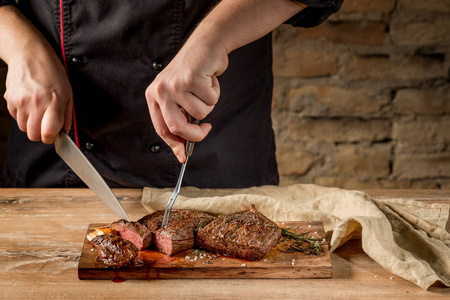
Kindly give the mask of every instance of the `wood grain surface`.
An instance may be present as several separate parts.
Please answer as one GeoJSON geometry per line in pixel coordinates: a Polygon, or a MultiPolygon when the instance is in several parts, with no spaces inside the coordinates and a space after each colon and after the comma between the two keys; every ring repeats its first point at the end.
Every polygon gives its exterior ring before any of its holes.
{"type": "MultiPolygon", "coordinates": [[[[88,189],[0,189],[0,299],[191,299],[366,299],[450,299],[450,289],[437,285],[430,288],[426,291],[386,270],[368,256],[362,249],[360,240],[350,240],[331,253],[333,275],[331,279],[181,279],[159,280],[129,280],[122,282],[114,282],[110,280],[78,280],[78,265],[88,224],[95,223],[110,223],[117,220],[117,216],[111,211],[88,189]]],[[[402,198],[428,202],[450,203],[450,190],[367,190],[368,194],[375,198],[402,198]]],[[[142,189],[115,189],[114,191],[132,220],[138,219],[148,212],[141,206],[142,189]]]]}
{"type": "MultiPolygon", "coordinates": [[[[96,261],[97,252],[89,241],[85,238],[78,269],[79,279],[107,279],[112,280],[135,279],[147,280],[152,279],[196,278],[200,279],[211,278],[332,278],[331,260],[328,244],[322,246],[323,252],[319,255],[309,255],[301,252],[283,253],[286,248],[286,243],[278,243],[271,252],[261,259],[255,261],[251,261],[216,255],[210,252],[191,249],[173,256],[167,256],[155,250],[140,251],[138,257],[134,260],[139,263],[132,263],[119,269],[105,268],[101,262],[96,261]]],[[[325,238],[322,222],[302,222],[278,222],[279,226],[286,228],[296,228],[296,232],[301,233],[309,232],[315,239],[321,240],[325,238]]],[[[97,227],[107,226],[109,224],[91,224],[86,233],[92,232],[97,227]]]]}

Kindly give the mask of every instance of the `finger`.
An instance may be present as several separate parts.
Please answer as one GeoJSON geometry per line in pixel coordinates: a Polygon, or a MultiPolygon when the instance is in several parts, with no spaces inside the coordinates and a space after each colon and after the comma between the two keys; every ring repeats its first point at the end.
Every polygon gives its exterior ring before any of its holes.
{"type": "Polygon", "coordinates": [[[27,122],[27,135],[29,139],[29,140],[37,142],[41,140],[41,125],[43,114],[43,112],[37,111],[31,113],[28,117],[27,122]]]}
{"type": "Polygon", "coordinates": [[[185,110],[187,114],[193,117],[198,120],[202,120],[205,119],[214,108],[214,106],[210,106],[206,104],[203,100],[199,98],[195,95],[191,93],[184,93],[177,102],[178,102],[181,107],[185,110]]]}
{"type": "Polygon", "coordinates": [[[73,110],[73,101],[72,96],[71,96],[69,101],[67,102],[64,115],[65,115],[64,122],[63,130],[67,133],[69,132],[72,124],[73,110]]]}
{"type": "Polygon", "coordinates": [[[9,112],[13,119],[17,120],[17,108],[11,104],[12,103],[7,101],[7,108],[9,112]]]}
{"type": "Polygon", "coordinates": [[[180,164],[184,162],[186,158],[184,148],[184,141],[180,137],[175,135],[170,132],[162,115],[159,106],[156,104],[150,107],[149,109],[152,122],[157,133],[172,150],[175,155],[180,162],[180,164]]]}
{"type": "Polygon", "coordinates": [[[212,107],[217,104],[220,94],[220,90],[219,83],[216,76],[209,77],[201,78],[193,81],[189,91],[203,101],[207,105],[212,107]]]}
{"type": "Polygon", "coordinates": [[[209,131],[207,126],[201,126],[189,123],[185,115],[180,107],[174,102],[168,102],[165,106],[161,107],[161,113],[164,121],[167,127],[171,134],[175,135],[190,141],[197,142],[202,140],[205,138],[209,131]]]}
{"type": "Polygon", "coordinates": [[[27,131],[28,113],[23,110],[18,110],[16,116],[16,118],[17,124],[20,130],[24,132],[28,132],[27,131]]]}
{"type": "Polygon", "coordinates": [[[64,122],[64,113],[57,109],[52,106],[47,109],[44,114],[42,119],[41,132],[41,138],[43,143],[47,144],[51,144],[55,141],[56,137],[62,129],[64,122]]]}

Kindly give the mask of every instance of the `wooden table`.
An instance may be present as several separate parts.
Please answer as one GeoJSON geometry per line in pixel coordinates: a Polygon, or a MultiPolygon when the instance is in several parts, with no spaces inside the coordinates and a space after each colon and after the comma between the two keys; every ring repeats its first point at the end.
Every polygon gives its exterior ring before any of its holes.
{"type": "MultiPolygon", "coordinates": [[[[88,189],[0,189],[0,299],[53,299],[91,298],[132,299],[140,298],[155,299],[326,299],[332,298],[345,299],[392,299],[396,298],[417,299],[437,298],[450,299],[450,289],[439,286],[433,287],[426,291],[390,273],[368,257],[362,250],[360,240],[350,241],[332,253],[333,279],[246,279],[158,280],[148,281],[130,280],[118,283],[104,280],[79,280],[77,276],[77,267],[87,227],[91,223],[107,223],[117,220],[116,216],[88,189]]],[[[407,198],[431,202],[450,203],[450,190],[367,190],[368,194],[375,198],[407,198]]],[[[118,189],[114,191],[133,221],[147,213],[140,204],[142,190],[134,189],[118,189]]]]}

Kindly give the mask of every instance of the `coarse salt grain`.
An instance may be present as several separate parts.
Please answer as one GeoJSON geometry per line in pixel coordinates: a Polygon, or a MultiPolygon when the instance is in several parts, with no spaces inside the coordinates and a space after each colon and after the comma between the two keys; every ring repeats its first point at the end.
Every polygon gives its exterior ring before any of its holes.
{"type": "Polygon", "coordinates": [[[395,278],[391,277],[390,277],[391,280],[395,278]]]}
{"type": "Polygon", "coordinates": [[[308,228],[311,228],[311,225],[308,225],[308,228]]]}
{"type": "Polygon", "coordinates": [[[94,251],[94,247],[93,249],[92,247],[90,251],[94,251]]]}
{"type": "Polygon", "coordinates": [[[185,259],[190,259],[190,256],[186,256],[185,259]]]}
{"type": "Polygon", "coordinates": [[[244,267],[247,265],[245,264],[240,265],[243,267],[244,267]]]}
{"type": "Polygon", "coordinates": [[[267,262],[267,259],[264,259],[264,262],[267,262]]]}
{"type": "Polygon", "coordinates": [[[374,278],[377,278],[379,276],[375,275],[374,278]]]}

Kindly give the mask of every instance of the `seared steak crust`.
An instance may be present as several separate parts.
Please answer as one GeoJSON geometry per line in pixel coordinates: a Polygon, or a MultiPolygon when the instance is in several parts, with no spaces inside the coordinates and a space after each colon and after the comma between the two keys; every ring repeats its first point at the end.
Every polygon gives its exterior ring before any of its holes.
{"type": "Polygon", "coordinates": [[[188,210],[174,210],[171,214],[167,228],[161,228],[164,212],[160,211],[154,213],[143,217],[138,222],[147,227],[153,233],[152,238],[152,245],[158,250],[168,255],[174,255],[194,247],[194,232],[197,228],[205,225],[212,221],[214,217],[204,212],[188,210]]]}
{"type": "Polygon", "coordinates": [[[94,238],[91,242],[98,254],[97,261],[102,262],[104,266],[109,267],[115,268],[119,268],[126,265],[134,259],[137,255],[138,251],[134,245],[130,242],[124,239],[117,235],[107,234],[103,234],[105,235],[100,235],[94,238]]]}
{"type": "Polygon", "coordinates": [[[143,250],[149,247],[151,242],[152,236],[151,231],[144,226],[137,222],[129,222],[123,219],[118,221],[111,224],[111,227],[118,231],[121,237],[133,243],[139,250],[143,250]]]}
{"type": "Polygon", "coordinates": [[[234,257],[250,260],[255,260],[261,258],[269,252],[277,242],[281,235],[281,230],[278,225],[257,211],[253,204],[250,209],[244,212],[236,212],[225,215],[221,215],[204,227],[200,228],[196,237],[195,244],[199,247],[222,254],[234,257]]]}

